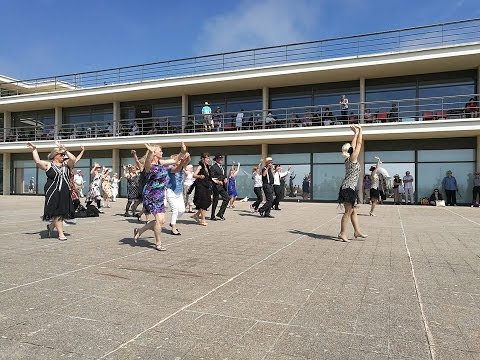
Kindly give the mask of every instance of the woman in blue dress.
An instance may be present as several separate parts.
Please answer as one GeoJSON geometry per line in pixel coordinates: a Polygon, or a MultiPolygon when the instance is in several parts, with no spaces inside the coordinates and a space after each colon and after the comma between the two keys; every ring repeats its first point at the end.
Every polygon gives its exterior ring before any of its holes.
{"type": "Polygon", "coordinates": [[[227,190],[229,198],[229,203],[228,207],[231,208],[235,208],[234,203],[237,198],[238,195],[236,189],[236,176],[238,175],[240,168],[240,163],[238,163],[238,167],[236,169],[235,167],[235,163],[233,162],[230,170],[229,173],[228,181],[227,190]]]}
{"type": "Polygon", "coordinates": [[[180,163],[184,157],[188,155],[185,145],[182,142],[181,150],[175,159],[162,160],[163,151],[160,146],[145,144],[147,151],[144,168],[146,177],[146,182],[143,191],[143,204],[145,215],[151,214],[154,216],[154,220],[147,223],[141,228],[134,229],[134,239],[136,243],[138,239],[146,230],[153,230],[155,237],[155,250],[164,251],[167,249],[161,245],[161,230],[165,220],[165,206],[164,201],[169,177],[166,166],[180,163]]]}
{"type": "Polygon", "coordinates": [[[45,171],[47,179],[44,189],[45,195],[45,200],[43,220],[51,221],[47,226],[48,237],[51,237],[54,229],[58,229],[58,240],[67,240],[63,231],[63,220],[72,217],[74,213],[74,205],[71,199],[70,178],[69,179],[70,170],[74,167],[76,159],[74,155],[67,151],[65,147],[57,142],[55,147],[48,156],[48,162],[40,159],[36,146],[32,143],[28,141],[27,145],[32,151],[33,158],[38,168],[45,171]]]}

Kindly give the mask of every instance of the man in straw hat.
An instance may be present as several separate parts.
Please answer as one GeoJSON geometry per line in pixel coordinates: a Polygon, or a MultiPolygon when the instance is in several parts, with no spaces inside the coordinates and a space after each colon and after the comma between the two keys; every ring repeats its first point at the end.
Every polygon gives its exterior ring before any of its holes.
{"type": "Polygon", "coordinates": [[[266,163],[264,167],[263,166],[262,174],[263,190],[265,195],[266,201],[262,207],[258,209],[258,211],[261,217],[274,218],[270,213],[274,200],[273,196],[274,190],[273,191],[274,178],[272,170],[272,166],[273,160],[270,156],[265,159],[266,163]]]}

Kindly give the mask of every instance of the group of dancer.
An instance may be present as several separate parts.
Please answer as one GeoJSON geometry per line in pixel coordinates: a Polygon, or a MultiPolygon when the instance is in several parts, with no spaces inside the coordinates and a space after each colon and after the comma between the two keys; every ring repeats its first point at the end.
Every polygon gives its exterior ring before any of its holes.
{"type": "MultiPolygon", "coordinates": [[[[158,145],[144,144],[147,150],[145,155],[139,159],[135,151],[131,150],[135,164],[122,167],[127,181],[127,191],[128,197],[124,215],[140,217],[145,214],[146,222],[143,227],[134,229],[134,243],[148,230],[152,230],[155,237],[155,250],[166,251],[161,241],[161,229],[165,222],[166,202],[171,211],[170,226],[172,235],[182,235],[177,227],[177,221],[186,211],[193,214],[192,218],[201,226],[207,226],[207,212],[211,205],[210,221],[224,220],[227,207],[234,208],[237,195],[235,179],[240,170],[240,164],[233,163],[227,174],[223,166],[223,157],[220,153],[214,156],[212,165],[209,153],[202,153],[200,161],[195,169],[190,163],[191,158],[186,147],[182,142],[179,152],[164,160],[162,148],[158,145]],[[137,214],[137,207],[143,203],[143,209],[137,214]],[[217,213],[217,207],[220,199],[222,202],[217,213]]],[[[31,143],[26,144],[32,151],[33,158],[38,167],[46,172],[44,219],[50,221],[46,228],[50,237],[56,229],[60,240],[67,240],[63,231],[63,220],[74,217],[75,211],[80,206],[79,195],[74,184],[74,167],[83,155],[84,149],[76,156],[67,150],[63,144],[56,142],[56,146],[48,156],[48,161],[41,160],[35,145],[31,143]]],[[[361,232],[355,207],[358,197],[356,192],[361,166],[357,160],[362,144],[362,128],[356,124],[352,129],[354,133],[353,141],[342,146],[342,155],[344,156],[346,173],[339,192],[339,201],[345,208],[338,239],[347,242],[346,227],[349,221],[353,224],[355,239],[368,237],[361,232]]],[[[282,198],[280,179],[286,177],[290,172],[290,168],[284,172],[279,164],[274,164],[270,156],[253,168],[252,178],[257,199],[250,207],[251,212],[257,212],[261,217],[272,218],[271,209],[280,210],[279,203],[282,198]],[[265,201],[261,207],[264,193],[265,201]]],[[[104,169],[96,162],[91,169],[92,180],[86,202],[87,207],[94,203],[100,208],[103,193],[104,206],[109,206],[108,202],[112,195],[112,179],[109,175],[112,169],[104,169]]],[[[376,171],[382,162],[378,159],[376,167],[371,168],[373,180],[371,198],[375,200],[375,179],[376,171]]],[[[374,216],[375,201],[373,201],[370,215],[374,216]]]]}

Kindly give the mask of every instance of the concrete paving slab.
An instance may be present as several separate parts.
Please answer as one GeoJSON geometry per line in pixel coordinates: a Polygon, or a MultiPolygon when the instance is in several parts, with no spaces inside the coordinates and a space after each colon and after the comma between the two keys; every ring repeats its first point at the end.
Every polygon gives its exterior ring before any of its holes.
{"type": "MultiPolygon", "coordinates": [[[[137,246],[132,242],[133,228],[143,225],[135,219],[122,217],[124,200],[120,199],[99,218],[78,219],[77,225],[68,226],[69,239],[64,242],[45,237],[45,224],[38,219],[44,203],[42,197],[3,197],[0,217],[0,358],[11,359],[133,359],[252,359],[271,360],[314,359],[412,359],[431,360],[480,358],[480,251],[478,209],[386,206],[378,207],[378,217],[360,216],[361,226],[370,236],[363,241],[355,240],[348,244],[335,241],[341,215],[335,204],[285,203],[274,219],[266,219],[246,213],[248,204],[240,203],[234,211],[227,211],[227,221],[210,222],[207,228],[198,226],[186,216],[180,220],[181,237],[162,234],[166,252],[153,251],[153,234],[146,233],[137,246]],[[8,223],[13,218],[26,219],[21,224],[8,223]]],[[[361,205],[359,214],[368,214],[368,207],[361,205]]]]}

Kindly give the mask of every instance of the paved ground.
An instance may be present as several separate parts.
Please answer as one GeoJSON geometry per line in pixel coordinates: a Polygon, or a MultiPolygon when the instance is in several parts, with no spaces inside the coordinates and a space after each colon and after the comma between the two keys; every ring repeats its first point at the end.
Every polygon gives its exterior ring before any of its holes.
{"type": "Polygon", "coordinates": [[[369,237],[366,241],[338,242],[331,238],[337,234],[340,216],[335,204],[287,203],[274,219],[262,219],[247,212],[245,202],[226,213],[227,221],[211,223],[206,228],[196,225],[186,215],[179,226],[183,236],[164,235],[167,252],[154,251],[150,246],[153,241],[151,233],[137,246],[133,246],[131,236],[137,220],[121,216],[124,200],[120,200],[99,219],[80,219],[77,225],[68,228],[69,240],[65,242],[46,238],[45,224],[39,220],[43,199],[38,197],[2,197],[0,201],[0,359],[261,359],[270,360],[317,359],[480,359],[480,209],[388,206],[378,208],[378,217],[369,217],[367,206],[360,207],[360,221],[369,237]]]}

